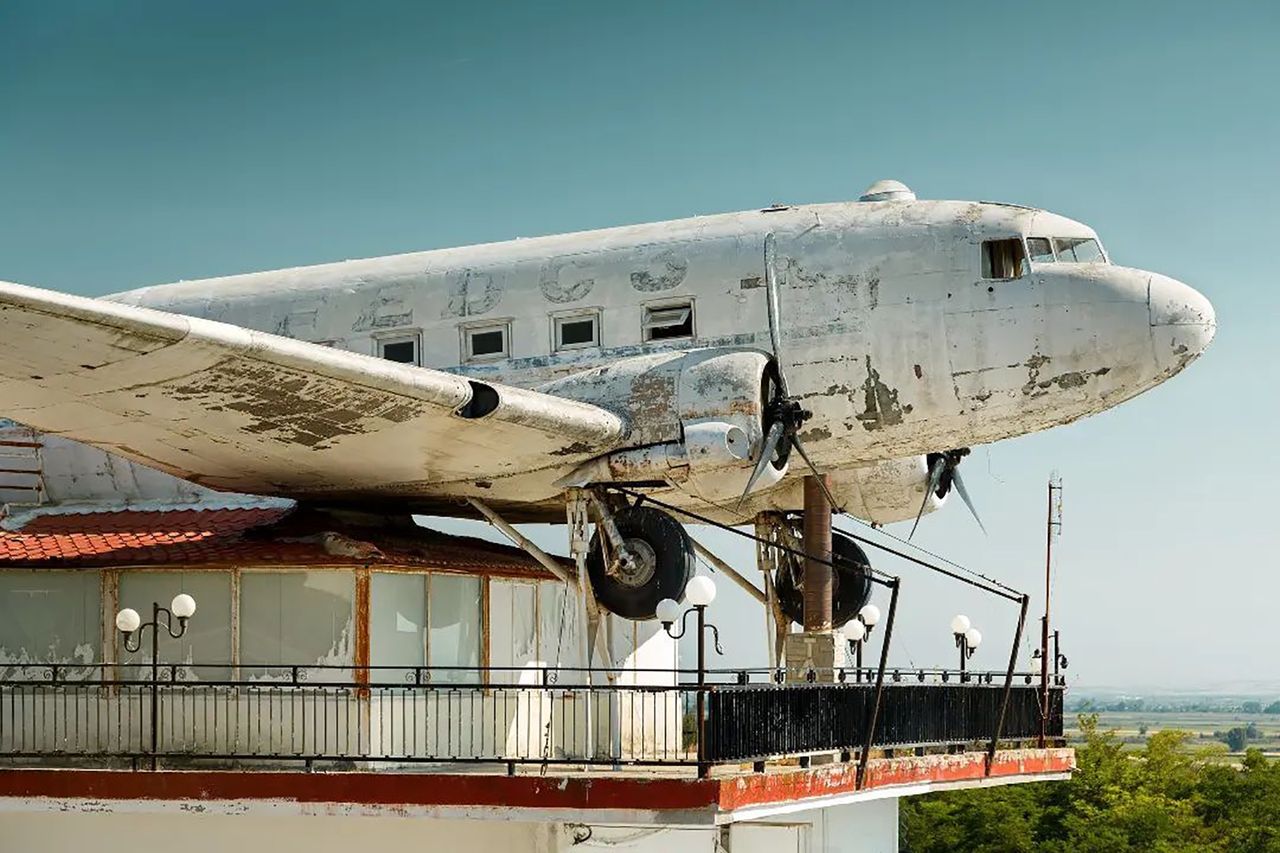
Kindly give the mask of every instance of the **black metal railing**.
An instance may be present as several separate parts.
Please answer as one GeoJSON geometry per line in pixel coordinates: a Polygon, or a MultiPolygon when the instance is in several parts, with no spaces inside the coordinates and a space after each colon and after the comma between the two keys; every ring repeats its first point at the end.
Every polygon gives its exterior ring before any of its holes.
{"type": "MultiPolygon", "coordinates": [[[[605,764],[708,765],[863,750],[875,702],[874,670],[811,674],[812,681],[781,684],[782,673],[770,670],[709,671],[701,687],[693,671],[406,667],[297,666],[234,669],[227,665],[160,665],[153,681],[150,667],[107,665],[12,666],[0,670],[0,762],[134,766],[153,759],[166,766],[227,763],[274,765],[291,762],[348,764],[434,762],[517,764],[605,764]],[[705,739],[699,744],[695,712],[699,692],[706,697],[705,739]]],[[[1000,722],[1004,676],[931,670],[892,671],[884,686],[872,747],[970,746],[992,739],[1000,722]]],[[[1007,741],[1032,740],[1040,735],[1040,686],[1028,675],[1016,676],[999,736],[1007,741]]],[[[1062,685],[1050,689],[1049,737],[1062,736],[1062,685]]]]}

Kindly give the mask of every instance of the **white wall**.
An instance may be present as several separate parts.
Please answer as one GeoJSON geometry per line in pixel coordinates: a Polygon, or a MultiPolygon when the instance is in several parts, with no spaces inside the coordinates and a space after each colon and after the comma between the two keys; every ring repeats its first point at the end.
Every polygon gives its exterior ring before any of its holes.
{"type": "Polygon", "coordinates": [[[586,832],[558,823],[444,820],[409,817],[228,815],[191,812],[143,815],[119,813],[0,813],[0,850],[33,853],[93,850],[97,853],[136,853],[140,850],[181,850],[185,853],[224,853],[228,850],[328,853],[355,853],[362,850],[409,851],[501,851],[505,853],[551,853],[622,848],[632,853],[714,853],[719,830],[593,826],[587,840],[574,844],[586,832]]]}

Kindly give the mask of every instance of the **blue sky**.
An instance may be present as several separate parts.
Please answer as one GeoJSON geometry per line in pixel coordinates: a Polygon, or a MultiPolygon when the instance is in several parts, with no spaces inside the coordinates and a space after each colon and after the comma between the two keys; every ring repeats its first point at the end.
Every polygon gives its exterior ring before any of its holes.
{"type": "MultiPolygon", "coordinates": [[[[1055,603],[1074,675],[1084,684],[1195,686],[1257,678],[1280,682],[1273,629],[1280,589],[1275,512],[1280,375],[1273,345],[1280,308],[1275,269],[1280,181],[1280,6],[1267,3],[895,3],[875,7],[846,3],[456,4],[416,2],[7,2],[0,6],[0,278],[92,295],[158,282],[803,201],[848,200],[878,177],[904,179],[923,198],[999,199],[1047,207],[1095,226],[1115,260],[1185,279],[1213,299],[1220,324],[1209,353],[1177,379],[1122,407],[1072,426],[976,450],[964,470],[992,535],[984,538],[957,502],[921,525],[921,543],[1024,588],[1038,589],[1043,560],[1044,479],[1056,468],[1067,484],[1055,603]]],[[[949,615],[967,610],[989,638],[979,660],[997,667],[1013,624],[1011,608],[886,560],[904,579],[899,655],[918,662],[950,660],[949,615]]],[[[739,656],[762,644],[759,615],[723,584],[722,617],[739,656]]],[[[726,553],[745,560],[750,550],[725,542],[726,553]]]]}

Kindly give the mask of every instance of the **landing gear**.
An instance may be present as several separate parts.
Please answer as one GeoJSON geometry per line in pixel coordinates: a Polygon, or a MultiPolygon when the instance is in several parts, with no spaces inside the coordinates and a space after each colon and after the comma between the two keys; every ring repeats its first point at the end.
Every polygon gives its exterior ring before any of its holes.
{"type": "MultiPolygon", "coordinates": [[[[834,574],[833,581],[832,624],[838,628],[853,619],[870,598],[872,582],[869,560],[856,541],[838,532],[832,532],[834,574]]],[[[779,560],[774,585],[779,607],[784,615],[793,622],[803,625],[803,593],[804,559],[796,554],[783,552],[779,560]]],[[[793,543],[799,544],[802,538],[797,534],[790,537],[793,543]]]]}
{"type": "Polygon", "coordinates": [[[616,531],[598,529],[592,540],[586,562],[592,588],[599,603],[612,613],[632,620],[645,620],[654,618],[658,602],[666,598],[682,600],[686,583],[693,577],[696,565],[692,542],[681,524],[665,513],[649,506],[614,508],[600,526],[606,528],[612,524],[616,531]],[[614,543],[619,541],[626,547],[618,549],[614,543]]]}

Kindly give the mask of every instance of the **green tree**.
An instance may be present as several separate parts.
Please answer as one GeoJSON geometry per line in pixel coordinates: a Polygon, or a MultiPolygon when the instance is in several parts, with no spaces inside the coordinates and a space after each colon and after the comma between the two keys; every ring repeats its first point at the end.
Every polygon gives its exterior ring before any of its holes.
{"type": "Polygon", "coordinates": [[[1280,714],[1280,699],[1267,705],[1263,710],[1264,713],[1269,714],[1280,714]]]}
{"type": "Polygon", "coordinates": [[[1220,737],[1228,746],[1231,751],[1235,752],[1239,752],[1244,750],[1247,740],[1247,730],[1243,727],[1233,727],[1227,731],[1220,737]]]}
{"type": "Polygon", "coordinates": [[[1223,760],[1224,746],[1193,750],[1188,747],[1189,734],[1161,731],[1148,739],[1144,749],[1126,752],[1115,732],[1099,730],[1096,717],[1080,717],[1083,742],[1077,746],[1077,770],[1069,781],[965,790],[904,799],[901,803],[901,849],[915,853],[961,850],[977,853],[1015,853],[1034,850],[1049,853],[1136,853],[1143,850],[1170,853],[1280,853],[1280,761],[1268,760],[1259,749],[1249,749],[1238,767],[1223,760]]]}

